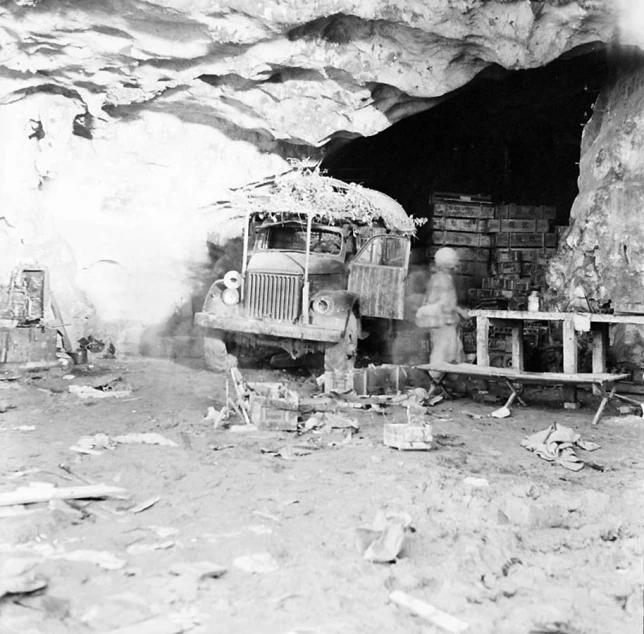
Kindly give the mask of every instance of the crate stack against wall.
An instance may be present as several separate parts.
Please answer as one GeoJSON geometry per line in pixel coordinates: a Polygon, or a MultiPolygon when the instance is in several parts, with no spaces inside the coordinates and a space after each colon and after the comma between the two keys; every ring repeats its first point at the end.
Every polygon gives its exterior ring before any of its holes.
{"type": "Polygon", "coordinates": [[[458,253],[460,262],[459,272],[462,277],[463,284],[468,288],[480,287],[482,280],[490,276],[490,252],[493,245],[493,236],[489,234],[488,223],[494,220],[495,210],[490,196],[470,196],[448,193],[435,193],[431,200],[433,211],[431,223],[432,232],[431,245],[428,252],[428,257],[432,262],[437,249],[448,245],[458,253]]]}
{"type": "Polygon", "coordinates": [[[548,261],[557,251],[558,233],[555,224],[556,208],[552,206],[523,206],[511,204],[495,206],[495,218],[488,222],[488,229],[493,236],[494,244],[490,266],[492,275],[482,281],[482,288],[471,290],[469,296],[470,304],[474,305],[489,302],[504,302],[512,308],[524,308],[529,294],[532,290],[543,290],[545,286],[545,275],[548,261]]]}

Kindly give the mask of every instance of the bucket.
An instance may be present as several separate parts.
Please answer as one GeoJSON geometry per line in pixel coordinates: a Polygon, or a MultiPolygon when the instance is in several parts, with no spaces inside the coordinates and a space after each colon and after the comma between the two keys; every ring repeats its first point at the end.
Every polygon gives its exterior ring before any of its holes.
{"type": "Polygon", "coordinates": [[[77,351],[71,352],[69,354],[73,361],[75,365],[80,365],[88,363],[88,351],[85,349],[78,349],[77,351]]]}

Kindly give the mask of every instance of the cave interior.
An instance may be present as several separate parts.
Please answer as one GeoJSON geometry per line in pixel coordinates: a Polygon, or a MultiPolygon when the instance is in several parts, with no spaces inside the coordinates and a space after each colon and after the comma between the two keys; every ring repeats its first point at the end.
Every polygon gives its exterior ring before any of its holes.
{"type": "MultiPolygon", "coordinates": [[[[399,201],[410,215],[428,218],[431,214],[430,202],[433,192],[454,192],[462,194],[490,196],[495,204],[547,205],[556,207],[556,225],[568,225],[572,204],[578,192],[580,147],[583,128],[592,114],[596,100],[611,71],[610,55],[605,47],[598,45],[575,50],[543,67],[528,70],[508,71],[497,66],[490,66],[467,85],[448,95],[435,107],[395,123],[377,135],[351,140],[330,151],[321,166],[330,176],[382,191],[399,201]]],[[[416,263],[427,260],[427,248],[430,238],[430,224],[426,223],[418,232],[414,251],[416,263]]]]}

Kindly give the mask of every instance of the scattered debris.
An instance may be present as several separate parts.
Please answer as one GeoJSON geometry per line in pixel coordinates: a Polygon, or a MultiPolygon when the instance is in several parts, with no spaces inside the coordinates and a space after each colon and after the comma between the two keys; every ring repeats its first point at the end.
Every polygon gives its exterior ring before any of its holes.
{"type": "Polygon", "coordinates": [[[0,400],[0,413],[5,413],[10,410],[16,408],[16,406],[12,404],[5,400],[0,400]]]}
{"type": "Polygon", "coordinates": [[[67,561],[86,562],[95,564],[102,568],[109,570],[117,570],[123,568],[127,562],[106,551],[82,550],[69,551],[71,552],[56,553],[48,557],[51,559],[59,559],[67,561]]]}
{"type": "Polygon", "coordinates": [[[113,450],[119,444],[148,444],[170,446],[179,446],[176,442],[172,441],[157,433],[134,433],[117,436],[110,438],[107,434],[101,433],[91,436],[87,436],[81,437],[77,443],[69,448],[73,451],[93,455],[101,455],[103,449],[113,450]]]}
{"type": "Polygon", "coordinates": [[[414,614],[423,618],[438,627],[452,634],[459,634],[466,631],[469,627],[469,624],[431,605],[404,592],[398,590],[390,593],[389,598],[392,602],[411,611],[414,614]]]}
{"type": "Polygon", "coordinates": [[[210,578],[219,578],[227,572],[227,568],[218,564],[206,561],[199,561],[195,562],[183,562],[172,564],[169,570],[170,574],[178,576],[184,576],[192,578],[197,581],[201,581],[210,578]]]}
{"type": "Polygon", "coordinates": [[[144,501],[136,505],[130,509],[131,513],[137,514],[150,508],[158,502],[160,501],[161,497],[159,496],[155,496],[144,501]]]}
{"type": "Polygon", "coordinates": [[[484,488],[489,486],[489,482],[486,478],[467,477],[463,480],[464,484],[465,484],[474,488],[484,488]]]}
{"type": "Polygon", "coordinates": [[[49,483],[32,483],[27,487],[21,487],[12,492],[0,493],[0,506],[7,506],[47,502],[54,499],[89,499],[125,496],[126,490],[122,488],[100,484],[84,486],[59,488],[49,483]]]}
{"type": "Polygon", "coordinates": [[[247,383],[248,395],[248,409],[251,422],[260,430],[297,431],[298,417],[298,394],[282,383],[273,383],[269,382],[261,383],[247,383]]]}
{"type": "Polygon", "coordinates": [[[245,572],[263,574],[277,571],[279,567],[274,558],[268,553],[257,553],[251,555],[238,557],[233,560],[233,565],[237,568],[245,572]]]}
{"type": "Polygon", "coordinates": [[[125,398],[133,393],[131,389],[116,390],[114,389],[104,390],[85,385],[69,385],[69,392],[83,399],[125,398]]]}
{"type": "Polygon", "coordinates": [[[398,513],[390,512],[380,509],[377,514],[371,527],[361,527],[356,529],[356,545],[359,551],[366,560],[378,563],[390,563],[395,561],[403,550],[407,531],[413,530],[411,526],[411,517],[406,513],[398,513]]]}
{"type": "Polygon", "coordinates": [[[359,431],[359,422],[354,418],[350,418],[340,413],[328,412],[319,412],[310,417],[304,424],[302,431],[319,431],[329,433],[333,429],[345,429],[354,430],[355,432],[359,431]]]}
{"type": "Polygon", "coordinates": [[[15,431],[19,431],[26,432],[34,431],[36,430],[36,426],[32,425],[22,425],[18,426],[14,426],[12,429],[15,431]]]}
{"type": "Polygon", "coordinates": [[[483,419],[483,415],[479,414],[477,414],[464,410],[463,409],[462,413],[467,416],[473,419],[478,420],[483,419]]]}
{"type": "Polygon", "coordinates": [[[89,336],[81,338],[78,342],[81,350],[86,350],[95,354],[101,352],[105,346],[104,342],[96,338],[90,334],[89,336]]]}
{"type": "Polygon", "coordinates": [[[432,426],[428,422],[421,425],[403,424],[392,423],[384,425],[383,438],[384,444],[390,447],[401,450],[426,450],[431,449],[432,437],[432,426]]]}
{"type": "Polygon", "coordinates": [[[127,553],[131,555],[135,555],[142,554],[158,550],[166,550],[173,547],[175,545],[175,541],[169,540],[165,540],[167,541],[153,543],[141,544],[138,543],[132,544],[127,548],[127,553]]]}
{"type": "Polygon", "coordinates": [[[541,458],[548,461],[553,461],[570,470],[577,471],[583,468],[585,463],[578,457],[574,450],[575,446],[591,451],[601,448],[596,443],[581,441],[581,436],[570,428],[554,423],[550,427],[527,437],[521,442],[521,446],[533,452],[541,458]]]}
{"type": "Polygon", "coordinates": [[[116,443],[106,434],[100,433],[93,436],[84,436],[79,439],[76,444],[70,447],[70,450],[80,453],[91,455],[101,455],[103,449],[115,449],[116,443]]]}
{"type": "Polygon", "coordinates": [[[179,446],[176,442],[172,441],[157,433],[132,433],[130,434],[116,436],[112,439],[117,443],[122,444],[148,444],[170,446],[179,446]]]}
{"type": "Polygon", "coordinates": [[[48,584],[47,578],[37,572],[35,569],[40,560],[36,558],[12,558],[5,561],[0,568],[0,598],[8,594],[20,594],[31,593],[45,588],[48,584]]]}
{"type": "Polygon", "coordinates": [[[102,632],[99,634],[181,634],[186,630],[185,626],[179,623],[175,623],[167,617],[163,616],[158,616],[133,624],[102,632]]]}

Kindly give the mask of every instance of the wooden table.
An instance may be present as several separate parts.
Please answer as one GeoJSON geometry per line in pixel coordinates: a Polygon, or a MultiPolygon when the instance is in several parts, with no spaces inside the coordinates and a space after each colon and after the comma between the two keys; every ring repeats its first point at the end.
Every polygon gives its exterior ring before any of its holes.
{"type": "MultiPolygon", "coordinates": [[[[490,326],[510,327],[512,335],[512,368],[520,372],[524,372],[523,331],[525,322],[545,321],[562,323],[563,337],[563,375],[578,375],[578,332],[592,332],[592,374],[603,374],[607,373],[607,358],[609,339],[609,326],[616,324],[627,324],[644,325],[644,315],[623,315],[563,312],[494,310],[477,309],[469,312],[476,319],[477,337],[477,365],[487,367],[490,363],[490,356],[488,344],[490,326]]],[[[574,386],[566,387],[565,401],[576,402],[576,390],[574,386]]]]}
{"type": "Polygon", "coordinates": [[[490,359],[488,341],[490,326],[510,327],[512,334],[512,365],[516,370],[524,371],[523,330],[525,322],[542,321],[562,322],[563,331],[563,373],[573,374],[578,372],[578,332],[592,332],[592,373],[605,373],[607,366],[608,338],[609,325],[626,324],[644,325],[644,315],[622,315],[541,311],[537,312],[476,309],[469,312],[476,319],[477,333],[477,366],[489,366],[490,359]]]}

